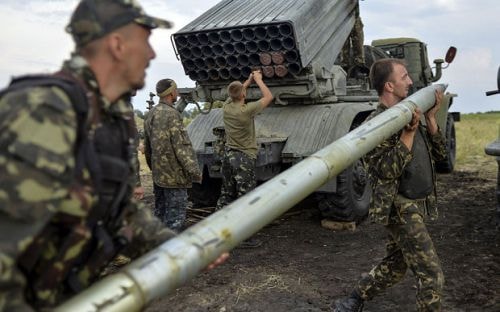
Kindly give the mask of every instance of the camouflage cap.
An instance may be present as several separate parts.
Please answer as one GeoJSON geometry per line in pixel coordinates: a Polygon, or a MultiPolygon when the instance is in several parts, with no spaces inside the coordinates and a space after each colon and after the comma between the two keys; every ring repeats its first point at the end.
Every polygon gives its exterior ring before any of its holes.
{"type": "Polygon", "coordinates": [[[147,15],[136,0],[81,0],[74,12],[72,16],[69,24],[66,28],[66,31],[71,34],[77,46],[80,47],[96,39],[98,39],[118,28],[133,22],[148,28],[153,29],[158,27],[163,28],[171,28],[173,24],[168,21],[147,15]]]}

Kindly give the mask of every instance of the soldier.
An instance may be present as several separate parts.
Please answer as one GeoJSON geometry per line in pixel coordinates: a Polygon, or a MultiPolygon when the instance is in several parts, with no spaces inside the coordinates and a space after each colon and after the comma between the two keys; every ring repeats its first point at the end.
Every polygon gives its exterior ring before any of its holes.
{"type": "MultiPolygon", "coordinates": [[[[132,111],[131,118],[132,123],[133,121],[133,127],[135,147],[133,151],[133,159],[135,175],[135,186],[133,195],[135,199],[140,200],[144,198],[144,189],[142,186],[140,175],[140,163],[138,157],[138,152],[140,145],[140,137],[135,120],[135,115],[133,111],[133,106],[130,102],[130,107],[132,111]]],[[[131,93],[131,97],[135,96],[137,92],[135,89],[131,93]]]]}
{"type": "Polygon", "coordinates": [[[357,2],[355,10],[355,22],[353,27],[350,33],[348,38],[344,44],[341,54],[341,66],[347,70],[354,66],[357,67],[365,67],[364,44],[364,39],[363,24],[360,16],[359,7],[359,2],[357,2]],[[353,54],[351,61],[350,53],[352,49],[353,54]]]}
{"type": "Polygon", "coordinates": [[[258,149],[256,141],[254,117],[271,103],[273,96],[268,88],[262,80],[262,73],[259,71],[254,71],[244,83],[237,81],[230,83],[228,87],[228,93],[230,97],[223,106],[223,116],[226,139],[222,167],[223,182],[220,196],[218,200],[216,209],[220,209],[234,200],[252,190],[256,186],[255,171],[255,164],[258,149]],[[246,91],[249,86],[254,80],[262,93],[262,98],[255,102],[245,103],[246,91]]]}
{"type": "MultiPolygon", "coordinates": [[[[409,268],[417,279],[417,311],[440,311],[442,291],[444,279],[439,259],[430,236],[423,221],[428,216],[433,218],[437,217],[436,202],[436,175],[434,169],[434,161],[444,159],[446,155],[444,138],[436,123],[436,114],[439,110],[442,98],[442,92],[436,92],[435,105],[425,114],[426,126],[420,124],[420,110],[416,110],[410,123],[402,130],[385,141],[365,156],[364,160],[367,164],[373,191],[369,214],[373,221],[384,225],[388,235],[385,258],[368,273],[363,275],[349,297],[339,300],[335,304],[334,311],[361,311],[364,301],[372,299],[375,295],[400,281],[409,268]]],[[[403,61],[396,59],[381,59],[372,65],[370,77],[373,86],[379,94],[379,107],[369,116],[369,120],[406,98],[412,83],[403,61]]]]}
{"type": "Polygon", "coordinates": [[[178,96],[176,83],[170,79],[159,80],[156,86],[156,91],[159,98],[159,103],[151,109],[144,123],[145,140],[144,144],[146,161],[152,172],[154,186],[155,202],[154,214],[169,228],[179,231],[183,229],[186,217],[186,211],[188,203],[187,188],[192,188],[192,182],[201,183],[202,174],[198,166],[197,159],[188,135],[184,127],[181,115],[174,106],[178,96]]]}
{"type": "Polygon", "coordinates": [[[145,69],[156,55],[148,42],[153,27],[171,28],[170,22],[146,15],[136,1],[120,0],[81,0],[73,14],[67,29],[74,39],[76,46],[75,52],[57,74],[34,77],[30,76],[15,80],[8,89],[0,94],[0,311],[27,311],[50,308],[85,288],[97,278],[102,270],[118,252],[133,258],[175,235],[132,198],[134,179],[132,164],[133,137],[128,92],[144,87],[145,69]]]}

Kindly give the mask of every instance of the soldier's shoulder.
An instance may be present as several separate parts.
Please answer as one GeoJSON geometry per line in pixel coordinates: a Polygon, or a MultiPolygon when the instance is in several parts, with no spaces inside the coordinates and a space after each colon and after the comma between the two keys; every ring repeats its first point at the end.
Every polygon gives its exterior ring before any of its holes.
{"type": "Polygon", "coordinates": [[[156,119],[167,119],[175,117],[175,114],[176,110],[171,108],[167,105],[161,104],[163,105],[158,105],[153,108],[150,112],[151,117],[153,117],[156,119]]]}
{"type": "Polygon", "coordinates": [[[165,111],[165,116],[170,119],[182,119],[180,112],[174,107],[169,105],[165,111]]]}
{"type": "Polygon", "coordinates": [[[12,112],[26,112],[30,113],[34,111],[42,115],[59,114],[70,115],[74,115],[70,98],[63,89],[57,86],[28,86],[23,88],[11,90],[9,89],[3,91],[0,98],[0,115],[12,117],[12,112]]]}

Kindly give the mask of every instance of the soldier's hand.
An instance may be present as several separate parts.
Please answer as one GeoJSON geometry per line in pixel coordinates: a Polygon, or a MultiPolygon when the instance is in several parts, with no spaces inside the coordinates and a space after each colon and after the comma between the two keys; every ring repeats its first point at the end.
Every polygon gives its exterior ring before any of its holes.
{"type": "Polygon", "coordinates": [[[253,78],[255,81],[259,81],[262,80],[262,74],[260,70],[257,70],[252,72],[253,78]]]}
{"type": "Polygon", "coordinates": [[[443,97],[443,92],[438,90],[436,90],[435,93],[435,102],[434,106],[425,113],[425,115],[426,119],[433,118],[434,118],[437,113],[440,109],[443,97]]]}
{"type": "Polygon", "coordinates": [[[137,200],[142,200],[144,197],[144,188],[141,186],[137,186],[139,187],[135,187],[134,190],[133,197],[137,200]]]}
{"type": "Polygon", "coordinates": [[[248,81],[251,83],[254,79],[253,72],[251,72],[248,77],[247,80],[248,81]]]}
{"type": "Polygon", "coordinates": [[[404,131],[411,132],[415,132],[418,127],[420,119],[420,114],[421,112],[419,108],[416,108],[412,115],[412,119],[409,124],[408,124],[404,127],[404,131]]]}
{"type": "Polygon", "coordinates": [[[225,262],[229,257],[229,253],[228,252],[224,252],[226,253],[221,254],[216,260],[207,266],[206,270],[211,270],[225,262]]]}

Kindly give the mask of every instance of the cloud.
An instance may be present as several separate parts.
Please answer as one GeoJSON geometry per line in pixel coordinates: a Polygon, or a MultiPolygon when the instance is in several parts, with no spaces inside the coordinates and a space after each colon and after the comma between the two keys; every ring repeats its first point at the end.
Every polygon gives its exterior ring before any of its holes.
{"type": "Polygon", "coordinates": [[[500,14],[500,2],[493,0],[486,0],[479,2],[460,0],[445,0],[397,1],[384,0],[372,1],[361,1],[361,13],[365,28],[365,42],[370,43],[372,39],[398,37],[413,37],[421,40],[427,44],[428,54],[430,61],[436,58],[443,58],[447,48],[452,45],[458,48],[457,56],[454,62],[443,72],[443,76],[439,82],[449,83],[448,91],[459,94],[453,109],[463,112],[473,112],[500,109],[500,101],[492,97],[485,97],[484,91],[494,88],[496,80],[496,72],[500,62],[500,41],[496,40],[500,31],[500,25],[497,21],[500,14]]]}
{"type": "MultiPolygon", "coordinates": [[[[449,90],[459,94],[460,101],[468,102],[461,109],[468,111],[472,108],[480,111],[485,105],[470,105],[485,102],[484,91],[494,88],[496,81],[496,71],[500,62],[500,43],[497,39],[500,29],[500,25],[497,21],[500,14],[500,2],[496,0],[471,1],[467,0],[427,0],[413,1],[367,0],[360,2],[362,19],[365,25],[365,42],[369,43],[372,39],[395,37],[415,37],[427,43],[429,59],[443,58],[447,48],[452,44],[458,48],[457,60],[444,71],[441,81],[450,83],[449,90]]],[[[52,71],[57,70],[64,59],[68,57],[72,49],[71,37],[63,31],[69,19],[72,11],[76,6],[78,0],[5,0],[0,2],[0,25],[2,32],[0,39],[0,85],[5,85],[11,76],[27,73],[52,71]]],[[[144,110],[149,91],[153,90],[157,80],[167,77],[177,80],[179,85],[183,87],[195,86],[193,82],[186,76],[180,63],[176,58],[170,40],[171,34],[179,30],[218,2],[218,0],[174,0],[170,1],[158,0],[139,0],[147,13],[173,21],[176,28],[169,30],[155,30],[151,38],[151,42],[158,56],[148,69],[145,89],[138,92],[136,100],[139,109],[144,110]]],[[[500,101],[490,96],[485,109],[490,109],[500,101]]]]}
{"type": "MultiPolygon", "coordinates": [[[[64,32],[58,23],[48,23],[54,16],[49,16],[44,20],[40,19],[36,14],[26,14],[25,11],[18,11],[15,5],[13,7],[2,5],[1,10],[0,26],[3,31],[0,40],[0,46],[2,46],[2,51],[0,51],[0,68],[2,69],[0,77],[0,84],[5,85],[11,75],[18,75],[33,71],[37,72],[50,71],[58,67],[62,59],[70,48],[71,44],[71,40],[64,32]],[[43,25],[43,31],[40,31],[41,25],[43,25]]],[[[41,12],[35,10],[30,12],[41,12]]]]}

